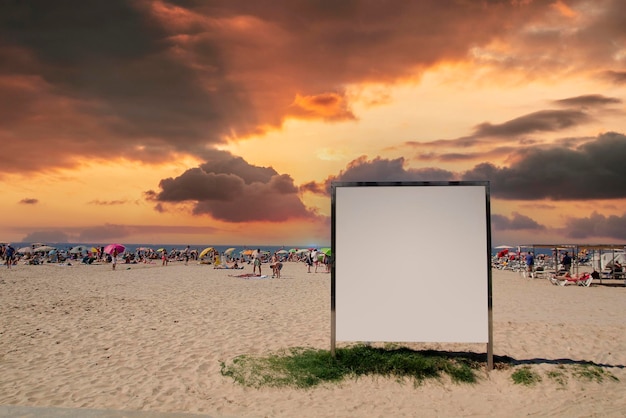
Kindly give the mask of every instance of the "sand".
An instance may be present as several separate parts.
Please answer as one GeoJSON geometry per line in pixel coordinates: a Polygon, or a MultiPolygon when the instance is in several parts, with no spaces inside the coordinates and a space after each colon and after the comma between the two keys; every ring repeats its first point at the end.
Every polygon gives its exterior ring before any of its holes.
{"type": "MultiPolygon", "coordinates": [[[[511,356],[519,367],[527,363],[542,376],[542,381],[531,387],[513,384],[510,368],[480,374],[481,380],[474,385],[452,383],[446,379],[429,381],[420,386],[383,378],[365,378],[308,390],[285,388],[243,388],[220,374],[220,364],[242,354],[266,354],[288,347],[330,348],[330,274],[308,272],[302,263],[286,263],[280,279],[245,279],[228,276],[251,271],[250,265],[243,270],[217,270],[208,265],[173,263],[168,266],[118,264],[116,272],[108,265],[21,265],[0,271],[0,413],[11,414],[9,406],[75,408],[74,411],[111,410],[198,414],[216,417],[284,417],[541,416],[626,416],[626,288],[602,285],[561,287],[552,285],[547,279],[522,279],[517,273],[493,270],[493,320],[495,356],[511,356]],[[599,382],[576,378],[566,371],[564,384],[548,376],[565,363],[566,370],[589,361],[617,378],[599,382]]],[[[427,348],[484,352],[484,344],[431,345],[427,348]]]]}

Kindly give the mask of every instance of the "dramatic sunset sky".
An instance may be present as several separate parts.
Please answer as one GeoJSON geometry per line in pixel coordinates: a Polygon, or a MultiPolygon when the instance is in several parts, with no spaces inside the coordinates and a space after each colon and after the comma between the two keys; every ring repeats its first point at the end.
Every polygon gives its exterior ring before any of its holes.
{"type": "Polygon", "coordinates": [[[0,242],[97,242],[199,244],[326,244],[330,242],[330,182],[335,181],[392,181],[490,180],[493,244],[566,243],[626,243],[626,17],[623,0],[220,0],[38,0],[0,0],[0,242]]]}

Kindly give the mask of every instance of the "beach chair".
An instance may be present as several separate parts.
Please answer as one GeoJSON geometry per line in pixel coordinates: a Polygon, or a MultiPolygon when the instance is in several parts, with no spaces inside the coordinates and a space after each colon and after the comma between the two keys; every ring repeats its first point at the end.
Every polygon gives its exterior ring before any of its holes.
{"type": "Polygon", "coordinates": [[[562,286],[573,285],[577,285],[587,287],[589,287],[594,277],[588,273],[583,273],[580,277],[570,276],[557,276],[553,274],[549,278],[552,284],[562,286]]]}

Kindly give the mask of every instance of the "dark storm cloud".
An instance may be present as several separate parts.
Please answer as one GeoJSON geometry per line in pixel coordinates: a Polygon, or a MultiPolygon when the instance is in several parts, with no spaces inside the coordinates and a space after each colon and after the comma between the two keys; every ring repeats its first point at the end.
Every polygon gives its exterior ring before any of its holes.
{"type": "Polygon", "coordinates": [[[547,229],[544,225],[540,224],[531,218],[527,216],[514,212],[512,218],[507,217],[502,215],[494,214],[491,215],[491,221],[493,228],[499,231],[512,230],[536,230],[538,231],[547,229]]]}
{"type": "Polygon", "coordinates": [[[507,167],[500,167],[488,162],[483,162],[464,172],[453,172],[434,167],[417,169],[405,168],[405,159],[401,158],[391,160],[378,157],[372,160],[362,157],[353,161],[337,175],[327,178],[323,184],[311,183],[302,186],[302,190],[317,193],[328,193],[331,181],[445,181],[456,180],[479,181],[490,180],[490,189],[493,196],[502,199],[535,201],[547,199],[556,201],[563,200],[626,199],[626,135],[610,132],[586,141],[574,148],[563,146],[533,146],[520,150],[507,167]]]}
{"type": "Polygon", "coordinates": [[[503,199],[530,200],[577,200],[614,199],[626,197],[626,166],[623,162],[626,157],[626,136],[616,133],[607,133],[599,136],[596,140],[584,144],[575,149],[569,149],[564,147],[534,148],[524,150],[516,161],[508,167],[497,167],[490,163],[483,163],[462,174],[463,180],[490,180],[493,195],[503,199]]]}
{"type": "Polygon", "coordinates": [[[310,218],[316,215],[304,206],[298,194],[298,190],[290,176],[277,173],[272,167],[260,167],[251,165],[241,158],[222,151],[212,151],[208,153],[209,160],[196,168],[189,169],[178,177],[165,179],[160,182],[161,192],[147,191],[146,198],[157,202],[156,210],[161,211],[168,210],[164,203],[192,202],[194,215],[209,215],[216,219],[232,222],[257,221],[277,222],[293,218],[310,218]]]}
{"type": "Polygon", "coordinates": [[[559,105],[566,106],[586,107],[591,106],[601,106],[615,104],[621,104],[622,100],[618,98],[613,97],[609,97],[597,94],[591,94],[589,95],[585,95],[563,99],[554,101],[554,103],[559,105]]]}
{"type": "Polygon", "coordinates": [[[108,156],[151,162],[166,161],[174,153],[185,153],[204,158],[206,150],[230,138],[262,133],[273,127],[280,127],[287,116],[333,120],[355,119],[341,86],[363,82],[394,83],[442,61],[465,60],[469,49],[486,44],[520,22],[532,21],[550,10],[550,1],[529,3],[452,1],[313,1],[186,1],[166,2],[135,0],[79,1],[0,1],[0,110],[0,137],[6,149],[0,156],[0,171],[33,171],[43,167],[73,166],[84,158],[101,157],[104,146],[108,156]],[[23,140],[38,147],[43,158],[26,158],[18,153],[23,140]]]}
{"type": "Polygon", "coordinates": [[[35,198],[25,198],[19,201],[20,204],[33,205],[39,203],[39,200],[35,198]]]}
{"type": "MultiPolygon", "coordinates": [[[[488,159],[508,154],[513,155],[538,145],[546,146],[546,140],[534,138],[532,134],[542,134],[561,131],[581,126],[607,114],[613,115],[620,111],[609,106],[623,103],[621,99],[597,94],[581,95],[552,101],[556,104],[567,109],[549,109],[537,111],[497,124],[486,122],[476,126],[472,135],[460,137],[455,139],[441,139],[427,142],[417,141],[406,141],[403,145],[417,151],[413,159],[419,161],[459,162],[473,160],[488,159]]],[[[574,147],[589,141],[591,138],[571,137],[551,139],[552,144],[556,144],[565,147],[574,147]]]]}
{"type": "Polygon", "coordinates": [[[602,73],[603,77],[616,84],[625,84],[626,82],[626,71],[606,71],[602,73]]]}
{"type": "Polygon", "coordinates": [[[539,132],[552,132],[568,128],[592,121],[590,117],[586,112],[571,110],[543,110],[526,115],[498,125],[494,125],[489,123],[485,123],[478,125],[475,131],[475,136],[498,136],[502,137],[519,136],[539,132]]]}
{"type": "Polygon", "coordinates": [[[365,155],[347,164],[349,165],[337,175],[330,176],[322,183],[309,182],[302,186],[301,190],[315,193],[329,195],[332,182],[378,182],[391,181],[395,182],[400,181],[447,181],[453,179],[454,173],[449,171],[437,168],[408,169],[404,167],[405,163],[404,157],[391,160],[377,157],[369,161],[365,155]]]}
{"type": "Polygon", "coordinates": [[[610,216],[605,216],[594,211],[589,217],[571,218],[566,221],[565,231],[568,236],[572,238],[609,238],[622,240],[626,240],[626,214],[619,216],[612,215],[610,216]]]}

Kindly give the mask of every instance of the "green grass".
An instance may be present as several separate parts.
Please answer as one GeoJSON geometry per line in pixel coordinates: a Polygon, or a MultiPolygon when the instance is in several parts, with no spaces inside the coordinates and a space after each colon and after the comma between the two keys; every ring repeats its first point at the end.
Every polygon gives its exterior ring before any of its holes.
{"type": "MultiPolygon", "coordinates": [[[[236,383],[248,387],[280,387],[311,388],[321,385],[340,382],[350,378],[354,379],[364,376],[378,376],[395,379],[399,382],[410,380],[417,386],[429,379],[440,379],[446,377],[456,383],[476,383],[478,379],[478,372],[486,370],[485,360],[478,360],[482,356],[471,353],[453,353],[424,350],[418,351],[389,344],[383,348],[366,345],[356,345],[345,348],[338,348],[334,359],[329,350],[306,348],[292,348],[264,356],[256,356],[242,355],[235,358],[229,363],[221,362],[221,372],[223,376],[232,378],[236,383]]],[[[606,380],[617,381],[620,380],[608,371],[596,365],[583,363],[572,365],[560,364],[544,373],[547,378],[565,388],[570,378],[588,381],[602,382],[606,380]]],[[[502,371],[511,371],[511,379],[515,385],[534,386],[543,381],[541,374],[530,365],[515,365],[515,361],[508,357],[499,357],[494,364],[494,369],[502,371]]]]}
{"type": "Polygon", "coordinates": [[[340,382],[348,377],[379,376],[394,378],[398,380],[412,379],[415,384],[420,384],[426,379],[437,379],[448,375],[454,383],[473,383],[477,381],[476,371],[481,367],[480,363],[468,358],[458,357],[452,358],[431,352],[420,352],[404,348],[378,348],[362,345],[336,349],[336,358],[332,357],[330,351],[307,348],[294,348],[264,357],[256,357],[244,355],[236,357],[230,364],[221,363],[221,374],[244,386],[253,387],[286,387],[309,388],[326,383],[340,382]]]}
{"type": "Polygon", "coordinates": [[[575,366],[573,372],[572,371],[573,376],[581,378],[588,381],[595,381],[599,383],[603,382],[605,378],[615,381],[619,381],[619,379],[609,372],[595,365],[582,364],[575,366]]]}
{"type": "Polygon", "coordinates": [[[511,377],[514,383],[523,385],[528,386],[532,386],[538,383],[542,380],[539,374],[532,370],[530,366],[523,366],[512,373],[511,377]]]}
{"type": "Polygon", "coordinates": [[[562,386],[566,386],[568,379],[565,368],[563,365],[558,365],[556,370],[552,370],[547,372],[547,376],[558,384],[562,386]]]}

